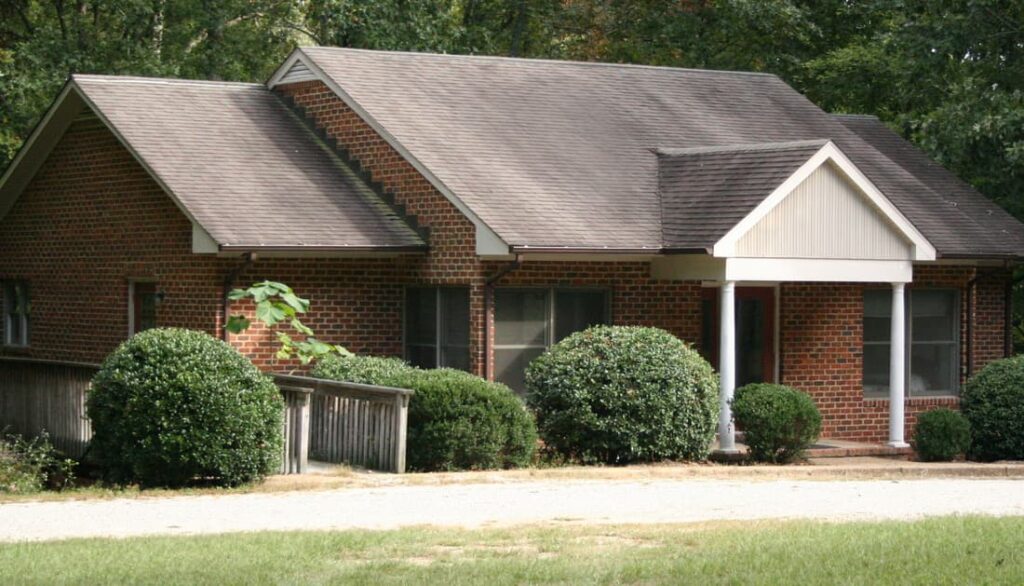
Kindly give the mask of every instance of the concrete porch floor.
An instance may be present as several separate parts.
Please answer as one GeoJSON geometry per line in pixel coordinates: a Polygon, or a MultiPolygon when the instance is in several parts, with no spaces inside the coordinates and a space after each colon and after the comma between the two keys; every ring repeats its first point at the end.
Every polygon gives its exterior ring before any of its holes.
{"type": "MultiPolygon", "coordinates": [[[[913,453],[912,448],[895,448],[879,443],[869,443],[827,438],[821,438],[807,450],[806,455],[807,459],[865,457],[901,459],[908,459],[913,453]]],[[[719,461],[731,461],[743,459],[747,451],[747,446],[743,443],[742,434],[738,434],[736,445],[738,451],[734,453],[726,453],[719,451],[719,445],[717,439],[713,445],[712,452],[712,459],[719,461]]]]}

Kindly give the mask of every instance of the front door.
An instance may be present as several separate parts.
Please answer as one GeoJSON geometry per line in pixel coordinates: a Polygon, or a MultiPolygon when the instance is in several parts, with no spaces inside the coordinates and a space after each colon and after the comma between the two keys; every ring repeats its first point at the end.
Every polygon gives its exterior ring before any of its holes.
{"type": "MultiPolygon", "coordinates": [[[[735,293],[735,320],[737,332],[736,365],[736,388],[755,382],[775,382],[775,287],[737,287],[735,293]]],[[[702,353],[717,370],[719,366],[719,288],[707,288],[703,290],[702,335],[702,353]]]]}

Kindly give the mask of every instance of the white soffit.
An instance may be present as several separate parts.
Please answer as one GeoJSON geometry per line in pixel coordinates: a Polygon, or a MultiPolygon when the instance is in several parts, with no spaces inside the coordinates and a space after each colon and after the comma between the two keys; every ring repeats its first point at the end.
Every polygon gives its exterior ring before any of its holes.
{"type": "MultiPolygon", "coordinates": [[[[832,142],[828,142],[752,211],[714,245],[713,256],[726,258],[739,256],[750,251],[740,249],[739,243],[746,236],[788,197],[795,192],[812,174],[827,165],[833,169],[867,200],[868,204],[880,215],[879,221],[889,225],[912,246],[908,260],[923,261],[933,261],[936,257],[936,250],[909,221],[863,174],[832,142]]],[[[876,229],[864,235],[871,238],[877,236],[880,232],[876,229]]],[[[831,253],[823,250],[822,256],[828,258],[831,253]]],[[[884,256],[893,256],[890,249],[884,256]]]]}

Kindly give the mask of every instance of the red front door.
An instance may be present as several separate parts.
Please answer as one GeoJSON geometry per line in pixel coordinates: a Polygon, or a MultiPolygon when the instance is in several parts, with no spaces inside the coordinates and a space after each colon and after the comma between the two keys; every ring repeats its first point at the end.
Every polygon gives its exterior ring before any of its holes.
{"type": "MultiPolygon", "coordinates": [[[[737,387],[754,382],[775,382],[775,287],[737,287],[735,295],[735,320],[737,333],[736,366],[736,377],[737,387]]],[[[717,370],[719,366],[719,288],[704,288],[703,293],[703,304],[702,353],[717,370]]]]}

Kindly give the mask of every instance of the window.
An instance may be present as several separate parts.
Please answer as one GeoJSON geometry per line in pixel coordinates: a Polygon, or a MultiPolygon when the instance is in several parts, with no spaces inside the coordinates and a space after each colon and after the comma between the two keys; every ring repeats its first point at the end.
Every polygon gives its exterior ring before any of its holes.
{"type": "Polygon", "coordinates": [[[553,344],[573,333],[597,324],[609,323],[608,296],[604,290],[544,289],[500,289],[495,292],[495,340],[494,349],[495,379],[522,393],[525,388],[524,376],[527,365],[553,344]]]}
{"type": "Polygon", "coordinates": [[[406,289],[405,311],[405,359],[415,366],[426,368],[447,367],[469,371],[470,364],[469,341],[469,290],[465,288],[424,288],[417,287],[406,289]]]}
{"type": "Polygon", "coordinates": [[[135,282],[129,283],[129,334],[133,335],[139,332],[156,327],[157,323],[157,306],[163,295],[157,291],[157,284],[153,282],[135,282]]]}
{"type": "Polygon", "coordinates": [[[24,281],[10,281],[3,284],[4,328],[4,344],[10,346],[28,346],[29,342],[30,316],[30,301],[28,284],[24,281]]]}
{"type": "MultiPolygon", "coordinates": [[[[910,291],[907,297],[907,360],[908,379],[906,387],[910,396],[957,395],[959,384],[959,294],[957,290],[922,289],[910,291]]],[[[872,397],[888,397],[889,382],[891,290],[869,290],[864,293],[864,323],[863,382],[866,395],[872,397]]]]}

